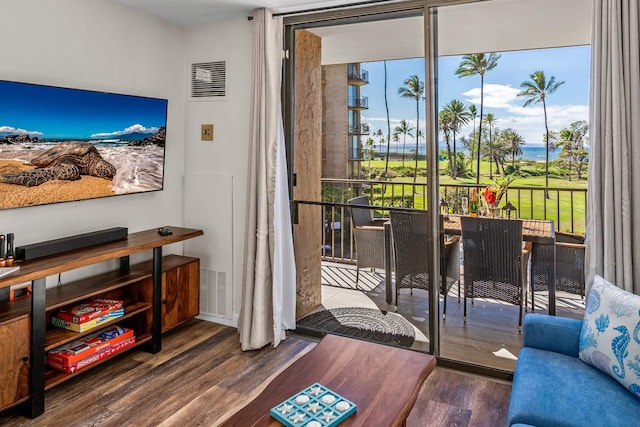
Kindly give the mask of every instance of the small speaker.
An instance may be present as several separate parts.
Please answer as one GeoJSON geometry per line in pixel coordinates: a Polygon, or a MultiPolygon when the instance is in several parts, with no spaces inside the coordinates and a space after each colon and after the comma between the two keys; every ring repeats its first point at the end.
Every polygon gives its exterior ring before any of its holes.
{"type": "Polygon", "coordinates": [[[108,229],[86,233],[67,237],[28,245],[17,247],[15,249],[15,255],[17,259],[26,261],[70,251],[84,248],[95,245],[108,243],[128,238],[128,229],[123,227],[115,227],[108,229]]]}

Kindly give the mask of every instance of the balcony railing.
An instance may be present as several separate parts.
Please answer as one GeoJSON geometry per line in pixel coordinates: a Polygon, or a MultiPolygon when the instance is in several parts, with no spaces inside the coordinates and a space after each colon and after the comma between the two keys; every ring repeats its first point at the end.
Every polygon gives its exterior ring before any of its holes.
{"type": "Polygon", "coordinates": [[[368,107],[368,97],[364,96],[360,97],[349,97],[348,100],[348,108],[367,109],[368,107]]]}
{"type": "Polygon", "coordinates": [[[368,71],[363,69],[358,70],[358,69],[350,63],[348,70],[348,78],[350,82],[356,82],[362,84],[366,84],[369,82],[368,75],[368,71]]]}
{"type": "Polygon", "coordinates": [[[362,124],[358,126],[349,126],[348,131],[350,134],[357,135],[368,135],[370,131],[369,126],[364,124],[362,124]]]}
{"type": "MultiPolygon", "coordinates": [[[[584,234],[586,222],[586,204],[587,190],[582,188],[549,188],[547,199],[544,187],[510,186],[503,197],[501,207],[508,201],[517,209],[511,213],[511,218],[528,218],[553,220],[556,231],[584,234]]],[[[407,183],[371,180],[353,180],[323,179],[323,202],[336,203],[345,203],[348,199],[357,195],[368,195],[370,199],[369,204],[373,206],[399,207],[421,209],[425,209],[427,196],[427,188],[425,183],[407,183]]],[[[347,262],[354,261],[354,247],[348,207],[324,206],[323,211],[323,259],[347,262]]],[[[462,213],[463,196],[470,200],[473,189],[477,189],[478,199],[486,185],[464,184],[442,184],[440,188],[440,195],[448,204],[450,213],[462,213]]],[[[375,216],[382,217],[388,214],[387,210],[374,211],[375,216]]]]}

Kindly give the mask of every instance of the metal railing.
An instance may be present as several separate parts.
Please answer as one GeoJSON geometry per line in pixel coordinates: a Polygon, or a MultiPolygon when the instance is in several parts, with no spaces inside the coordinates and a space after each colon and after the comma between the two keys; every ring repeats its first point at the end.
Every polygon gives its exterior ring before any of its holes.
{"type": "Polygon", "coordinates": [[[348,79],[351,80],[355,80],[367,83],[369,82],[368,71],[363,69],[358,70],[350,64],[348,70],[348,79]]]}
{"type": "MultiPolygon", "coordinates": [[[[516,209],[509,214],[513,218],[524,218],[552,220],[556,231],[569,232],[575,234],[584,234],[586,223],[586,204],[587,190],[583,188],[553,188],[521,186],[510,186],[499,205],[503,206],[508,202],[516,209]],[[545,190],[548,190],[548,197],[545,197],[545,190]]],[[[345,203],[350,198],[359,195],[369,195],[369,205],[376,206],[425,209],[427,194],[426,183],[392,182],[380,180],[358,180],[322,179],[323,202],[332,203],[345,203]]],[[[322,255],[324,260],[333,260],[343,262],[353,262],[355,255],[349,210],[342,206],[323,206],[323,222],[324,226],[322,255]]],[[[441,184],[439,194],[447,203],[449,213],[464,213],[463,206],[464,196],[469,202],[475,188],[479,203],[486,185],[464,184],[441,184]]],[[[388,209],[374,210],[375,217],[387,217],[388,209]]]]}
{"type": "Polygon", "coordinates": [[[360,96],[362,97],[349,97],[348,100],[348,107],[353,108],[360,108],[364,109],[368,108],[368,97],[364,96],[360,96]]]}

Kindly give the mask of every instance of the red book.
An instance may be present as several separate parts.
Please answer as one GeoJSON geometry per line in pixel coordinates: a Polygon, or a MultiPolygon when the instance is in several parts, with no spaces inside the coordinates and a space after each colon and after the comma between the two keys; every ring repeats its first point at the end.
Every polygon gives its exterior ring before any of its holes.
{"type": "Polygon", "coordinates": [[[103,316],[113,311],[119,310],[123,308],[123,301],[104,299],[96,299],[64,309],[61,309],[58,313],[57,317],[62,320],[74,323],[84,323],[103,316]]]}

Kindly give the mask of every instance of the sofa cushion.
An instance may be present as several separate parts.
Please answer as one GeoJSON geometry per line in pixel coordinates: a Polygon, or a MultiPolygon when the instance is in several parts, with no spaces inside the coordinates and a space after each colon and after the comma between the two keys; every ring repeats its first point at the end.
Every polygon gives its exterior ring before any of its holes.
{"type": "Polygon", "coordinates": [[[618,381],[640,399],[640,296],[629,293],[613,285],[600,276],[596,276],[592,287],[588,295],[580,337],[579,356],[581,360],[594,366],[618,381]]]}
{"type": "Polygon", "coordinates": [[[508,425],[525,424],[536,426],[586,426],[595,425],[612,427],[617,426],[628,426],[636,420],[640,420],[640,401],[609,376],[574,357],[549,351],[526,347],[520,351],[514,375],[508,415],[508,425]]]}

